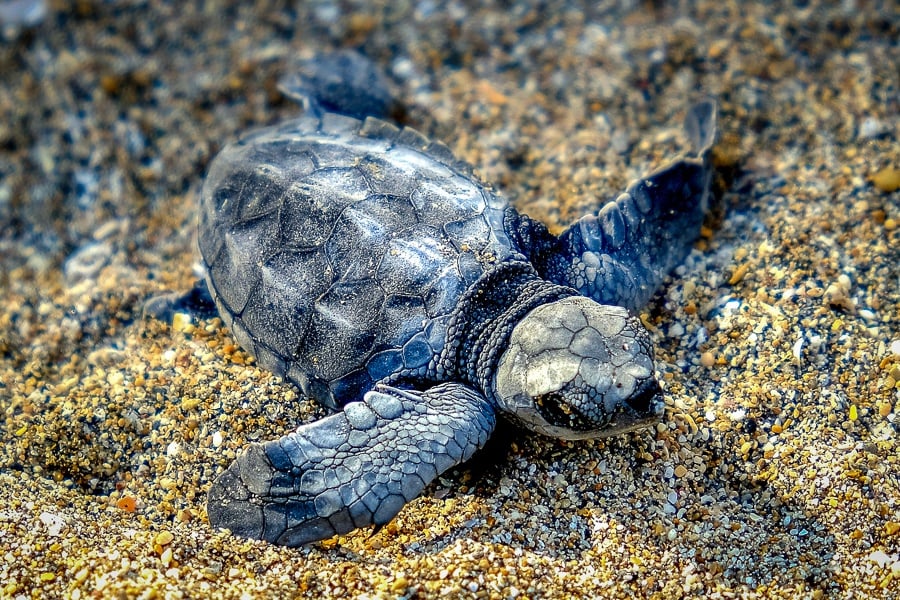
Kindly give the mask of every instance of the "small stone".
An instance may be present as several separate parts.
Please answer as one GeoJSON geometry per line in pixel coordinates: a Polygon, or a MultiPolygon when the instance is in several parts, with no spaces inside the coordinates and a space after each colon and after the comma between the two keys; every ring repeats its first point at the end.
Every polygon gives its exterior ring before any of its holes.
{"type": "Polygon", "coordinates": [[[742,263],[735,268],[730,277],[728,281],[728,284],[733,286],[742,281],[748,272],[750,267],[750,263],[742,263]]]}
{"type": "Polygon", "coordinates": [[[84,245],[70,256],[66,261],[63,268],[65,279],[70,286],[84,280],[94,279],[102,268],[108,264],[113,252],[113,248],[111,244],[104,242],[97,242],[84,245]]]}
{"type": "Polygon", "coordinates": [[[192,321],[192,316],[186,313],[176,312],[172,318],[172,327],[174,331],[185,333],[191,333],[194,327],[192,321]]]}
{"type": "Polygon", "coordinates": [[[900,189],[900,170],[892,167],[885,167],[872,176],[872,181],[876,188],[883,192],[889,193],[900,189]]]}
{"type": "Polygon", "coordinates": [[[874,117],[866,117],[860,125],[859,132],[859,138],[865,140],[874,139],[889,131],[888,126],[879,119],[874,117]]]}
{"type": "Polygon", "coordinates": [[[855,308],[854,304],[849,294],[849,284],[845,285],[845,281],[838,281],[830,284],[825,291],[823,297],[826,304],[832,307],[838,307],[849,311],[855,308]]]}
{"type": "Polygon", "coordinates": [[[39,516],[39,519],[46,528],[47,530],[47,535],[54,537],[58,537],[64,529],[66,525],[65,520],[58,514],[46,512],[42,512],[39,516]]]}
{"type": "Polygon", "coordinates": [[[174,540],[174,536],[171,532],[167,530],[163,530],[157,534],[153,542],[161,546],[165,546],[169,544],[174,540]]]}

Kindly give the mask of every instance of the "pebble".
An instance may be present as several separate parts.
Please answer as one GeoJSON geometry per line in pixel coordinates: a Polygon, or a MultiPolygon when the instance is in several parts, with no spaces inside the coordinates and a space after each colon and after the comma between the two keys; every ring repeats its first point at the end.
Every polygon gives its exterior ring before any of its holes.
{"type": "Polygon", "coordinates": [[[95,279],[101,269],[110,261],[113,251],[112,245],[105,242],[95,242],[83,246],[69,257],[66,261],[63,269],[67,284],[72,286],[82,281],[95,279]]]}
{"type": "Polygon", "coordinates": [[[872,181],[876,188],[883,192],[888,193],[893,192],[900,189],[900,169],[890,167],[886,167],[872,175],[872,181]]]}
{"type": "Polygon", "coordinates": [[[887,133],[889,129],[886,123],[877,118],[869,116],[865,118],[860,125],[859,130],[859,135],[860,139],[865,140],[876,138],[883,134],[887,133]]]}

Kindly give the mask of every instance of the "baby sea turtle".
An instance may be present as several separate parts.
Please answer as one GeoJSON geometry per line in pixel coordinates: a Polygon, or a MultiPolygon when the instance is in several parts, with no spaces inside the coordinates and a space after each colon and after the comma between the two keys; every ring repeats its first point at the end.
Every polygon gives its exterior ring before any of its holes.
{"type": "Polygon", "coordinates": [[[370,524],[385,525],[441,472],[468,459],[490,437],[499,414],[537,433],[567,439],[594,438],[627,431],[659,419],[664,405],[655,377],[650,336],[631,312],[644,304],[696,239],[706,208],[711,175],[710,150],[715,134],[715,104],[705,100],[689,109],[685,126],[696,152],[631,184],[623,194],[554,237],[544,226],[512,208],[442,144],[365,114],[386,110],[384,84],[366,60],[340,55],[305,65],[312,73],[285,85],[306,104],[305,114],[288,122],[249,133],[215,157],[203,188],[199,240],[209,288],[220,314],[240,344],[265,367],[297,384],[305,394],[338,412],[270,442],[250,445],[212,485],[208,498],[209,523],[243,536],[295,547],[370,524]]]}

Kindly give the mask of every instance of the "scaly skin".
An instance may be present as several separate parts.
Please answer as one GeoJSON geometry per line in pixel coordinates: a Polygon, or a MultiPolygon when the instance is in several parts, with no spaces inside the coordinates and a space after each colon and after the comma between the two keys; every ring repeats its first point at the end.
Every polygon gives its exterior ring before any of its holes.
{"type": "Polygon", "coordinates": [[[467,459],[486,442],[495,425],[495,413],[482,396],[461,384],[440,384],[420,393],[382,386],[366,394],[363,401],[348,404],[342,412],[303,426],[280,439],[250,446],[215,482],[209,492],[208,515],[213,526],[229,528],[235,534],[295,547],[368,525],[382,525],[390,521],[405,504],[415,498],[439,473],[467,459]]]}

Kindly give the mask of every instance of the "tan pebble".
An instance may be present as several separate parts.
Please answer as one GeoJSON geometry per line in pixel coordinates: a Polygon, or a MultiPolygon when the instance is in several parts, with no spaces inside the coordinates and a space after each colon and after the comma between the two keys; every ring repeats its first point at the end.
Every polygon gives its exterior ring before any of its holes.
{"type": "Polygon", "coordinates": [[[399,573],[392,583],[391,587],[392,591],[398,593],[406,591],[409,585],[409,582],[405,575],[399,573]]]}
{"type": "Polygon", "coordinates": [[[818,286],[812,286],[805,291],[805,296],[811,298],[818,298],[824,295],[825,291],[824,289],[818,286]]]}
{"type": "Polygon", "coordinates": [[[163,546],[170,544],[174,540],[174,536],[169,530],[164,530],[157,534],[154,540],[154,543],[163,546]]]}
{"type": "Polygon", "coordinates": [[[172,326],[173,330],[180,332],[188,333],[188,330],[192,328],[192,319],[191,315],[184,313],[176,313],[173,315],[172,326]]]}
{"type": "Polygon", "coordinates": [[[882,417],[886,417],[890,414],[892,409],[890,403],[886,402],[880,402],[878,405],[879,415],[882,417]]]}
{"type": "Polygon", "coordinates": [[[688,473],[688,469],[683,465],[677,465],[674,470],[675,476],[679,478],[684,478],[688,473]]]}
{"type": "Polygon", "coordinates": [[[848,293],[850,287],[842,285],[840,282],[830,284],[824,293],[824,299],[828,305],[843,308],[851,311],[854,307],[852,300],[848,293]]]}
{"type": "Polygon", "coordinates": [[[876,188],[883,192],[889,193],[900,189],[900,170],[892,167],[887,167],[880,170],[872,176],[872,181],[876,188]]]}
{"type": "Polygon", "coordinates": [[[711,59],[718,59],[727,53],[727,51],[733,47],[733,42],[729,39],[717,39],[709,45],[708,54],[711,59]]]}
{"type": "Polygon", "coordinates": [[[715,357],[711,352],[707,351],[702,353],[700,357],[700,364],[705,367],[712,367],[715,363],[715,357]]]}
{"type": "Polygon", "coordinates": [[[744,263],[736,267],[728,281],[729,285],[735,285],[744,279],[744,278],[748,272],[750,267],[749,263],[744,263]]]}

